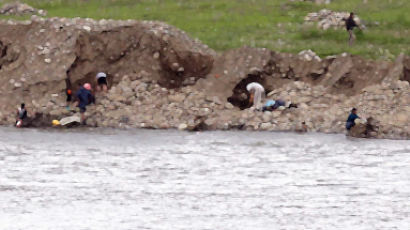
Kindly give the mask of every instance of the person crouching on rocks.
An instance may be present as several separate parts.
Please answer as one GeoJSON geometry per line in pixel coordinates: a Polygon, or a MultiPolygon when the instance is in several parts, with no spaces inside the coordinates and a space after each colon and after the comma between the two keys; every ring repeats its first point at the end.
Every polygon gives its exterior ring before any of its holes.
{"type": "MultiPolygon", "coordinates": [[[[279,99],[277,100],[268,100],[265,104],[262,109],[263,113],[265,111],[273,111],[279,109],[281,107],[286,107],[286,103],[287,104],[285,101],[279,99]]],[[[290,102],[289,101],[289,105],[287,107],[289,109],[294,108],[298,108],[298,106],[297,105],[290,102]]]]}
{"type": "Polygon", "coordinates": [[[26,121],[27,115],[27,111],[25,107],[25,105],[26,104],[22,103],[20,108],[17,111],[17,115],[16,122],[15,126],[18,128],[24,127],[23,126],[25,119],[26,121]]]}
{"type": "Polygon", "coordinates": [[[350,115],[349,115],[347,120],[346,123],[346,128],[349,132],[351,128],[355,126],[355,120],[359,118],[360,118],[357,114],[357,109],[355,108],[354,107],[351,111],[350,115]]]}
{"type": "Polygon", "coordinates": [[[85,83],[76,93],[77,103],[77,107],[79,107],[81,115],[81,121],[84,125],[86,117],[85,119],[86,106],[90,104],[95,102],[95,99],[91,92],[92,88],[90,84],[89,83],[85,83]]]}
{"type": "Polygon", "coordinates": [[[97,81],[97,91],[102,91],[106,93],[108,90],[107,75],[105,73],[101,72],[96,75],[97,81]]]}
{"type": "Polygon", "coordinates": [[[265,91],[264,87],[260,84],[256,82],[251,82],[253,83],[249,83],[246,87],[247,90],[250,94],[249,103],[253,103],[253,107],[258,110],[261,110],[262,108],[262,100],[264,99],[265,95],[265,91]]]}

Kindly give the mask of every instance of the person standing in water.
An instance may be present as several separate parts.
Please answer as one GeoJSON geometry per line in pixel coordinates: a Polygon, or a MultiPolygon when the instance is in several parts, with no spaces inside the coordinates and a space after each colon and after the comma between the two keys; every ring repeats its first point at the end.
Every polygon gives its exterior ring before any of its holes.
{"type": "Polygon", "coordinates": [[[106,93],[108,90],[107,76],[105,73],[101,72],[96,75],[97,81],[97,91],[102,91],[106,93]]]}
{"type": "Polygon", "coordinates": [[[15,126],[18,128],[21,128],[22,127],[24,123],[23,123],[24,121],[27,117],[27,111],[25,107],[25,105],[26,104],[22,103],[20,108],[17,111],[17,115],[16,122],[15,126]]]}
{"type": "Polygon", "coordinates": [[[250,94],[249,102],[252,103],[253,103],[253,108],[254,106],[257,110],[261,110],[262,108],[262,100],[264,99],[265,95],[265,91],[264,87],[260,84],[256,82],[251,82],[253,83],[249,83],[246,87],[247,90],[250,94]]]}
{"type": "Polygon", "coordinates": [[[86,106],[88,105],[95,102],[94,96],[93,96],[91,92],[92,88],[90,84],[89,83],[85,83],[76,93],[77,103],[77,107],[79,107],[81,116],[81,121],[84,125],[85,121],[86,117],[85,118],[86,106]]]}
{"type": "Polygon", "coordinates": [[[345,22],[346,29],[349,35],[349,44],[350,46],[353,45],[354,39],[355,41],[355,36],[353,30],[356,27],[360,29],[360,27],[359,27],[354,19],[354,14],[355,13],[351,12],[349,17],[342,20],[346,21],[345,22]]]}

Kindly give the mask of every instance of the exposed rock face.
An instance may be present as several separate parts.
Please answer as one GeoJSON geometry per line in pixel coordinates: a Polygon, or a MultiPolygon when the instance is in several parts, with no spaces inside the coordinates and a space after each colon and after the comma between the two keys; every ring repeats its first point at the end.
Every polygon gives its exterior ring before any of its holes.
{"type": "Polygon", "coordinates": [[[197,41],[192,40],[183,32],[175,28],[159,22],[116,21],[108,20],[94,21],[90,19],[65,19],[55,18],[45,19],[33,17],[31,21],[19,22],[9,21],[0,23],[0,99],[2,111],[9,111],[12,105],[18,104],[23,101],[34,107],[40,107],[42,112],[47,112],[52,105],[62,106],[65,89],[69,82],[76,89],[77,85],[87,82],[95,83],[95,74],[101,71],[108,73],[109,84],[117,84],[124,75],[128,74],[133,77],[139,75],[146,76],[169,88],[180,87],[184,85],[194,84],[197,79],[206,76],[212,68],[215,53],[197,41]]]}
{"type": "Polygon", "coordinates": [[[174,28],[158,22],[114,21],[94,21],[86,19],[41,19],[34,17],[32,21],[20,23],[12,22],[0,23],[0,125],[14,124],[14,111],[23,100],[27,104],[34,126],[50,125],[51,119],[60,119],[74,113],[65,109],[65,90],[68,82],[75,86],[79,83],[90,82],[95,83],[95,74],[100,71],[108,73],[110,89],[106,95],[97,94],[97,103],[87,108],[88,125],[102,127],[143,128],[193,130],[219,130],[236,129],[251,130],[344,133],[346,116],[353,106],[359,109],[359,116],[367,118],[368,124],[354,128],[359,130],[351,133],[352,136],[373,138],[410,138],[410,123],[409,116],[410,88],[409,84],[410,60],[408,56],[400,55],[395,62],[371,61],[347,54],[343,54],[322,59],[309,50],[296,54],[277,53],[266,49],[243,48],[218,54],[174,28]],[[265,87],[269,99],[280,99],[297,104],[298,108],[281,108],[272,112],[262,112],[251,110],[246,85],[254,80],[265,87]]]}

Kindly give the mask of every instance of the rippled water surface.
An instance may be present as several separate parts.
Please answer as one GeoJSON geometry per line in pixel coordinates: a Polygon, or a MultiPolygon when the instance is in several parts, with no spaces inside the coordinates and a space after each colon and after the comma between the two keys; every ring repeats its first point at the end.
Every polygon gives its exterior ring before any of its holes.
{"type": "Polygon", "coordinates": [[[410,229],[410,141],[370,140],[354,140],[338,135],[272,133],[254,132],[220,132],[188,133],[173,131],[153,131],[145,130],[125,131],[103,130],[78,130],[66,132],[47,130],[20,130],[0,128],[0,229],[44,230],[123,229],[188,229],[230,230],[285,229],[410,229]]]}

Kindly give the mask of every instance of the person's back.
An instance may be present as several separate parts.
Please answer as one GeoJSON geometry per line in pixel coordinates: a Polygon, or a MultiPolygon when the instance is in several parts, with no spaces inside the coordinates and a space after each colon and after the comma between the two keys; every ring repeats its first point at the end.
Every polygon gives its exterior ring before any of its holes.
{"type": "Polygon", "coordinates": [[[19,108],[18,111],[18,115],[19,119],[24,120],[26,117],[27,119],[27,112],[25,108],[19,108]]]}
{"type": "Polygon", "coordinates": [[[249,83],[246,87],[249,92],[253,90],[256,91],[264,91],[264,87],[260,84],[256,82],[251,82],[253,83],[249,83]]]}
{"type": "Polygon", "coordinates": [[[358,118],[359,118],[357,114],[351,113],[348,117],[347,121],[345,122],[353,122],[358,118]]]}
{"type": "Polygon", "coordinates": [[[345,21],[347,31],[348,30],[352,30],[355,28],[353,27],[358,27],[358,26],[354,19],[354,16],[350,15],[352,16],[349,16],[345,21]]]}
{"type": "Polygon", "coordinates": [[[86,106],[92,103],[92,99],[93,97],[90,91],[88,90],[83,87],[82,87],[77,91],[76,96],[79,101],[79,107],[81,108],[86,106]]]}
{"type": "Polygon", "coordinates": [[[92,103],[96,103],[94,101],[94,97],[91,92],[91,86],[88,82],[77,91],[76,95],[78,103],[77,107],[78,106],[79,107],[81,116],[81,122],[85,124],[85,118],[86,106],[92,103]]]}
{"type": "Polygon", "coordinates": [[[262,107],[262,106],[261,102],[265,95],[264,93],[265,91],[264,87],[260,84],[256,82],[251,82],[253,83],[249,83],[246,87],[247,91],[251,93],[251,95],[250,99],[253,100],[253,106],[257,109],[261,109],[262,107]]]}

